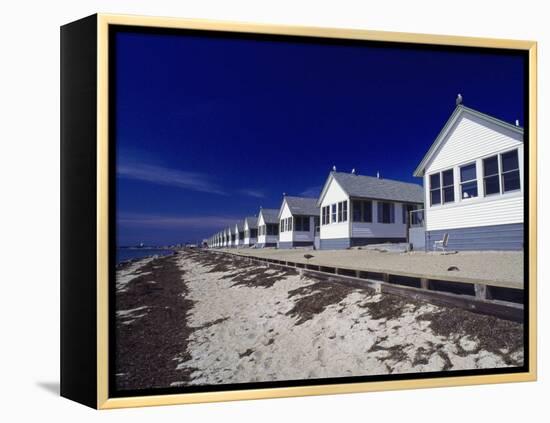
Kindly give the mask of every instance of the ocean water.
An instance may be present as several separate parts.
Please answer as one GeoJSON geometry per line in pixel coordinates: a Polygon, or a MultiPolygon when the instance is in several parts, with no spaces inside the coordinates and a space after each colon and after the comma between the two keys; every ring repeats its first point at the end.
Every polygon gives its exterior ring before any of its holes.
{"type": "Polygon", "coordinates": [[[173,250],[155,249],[139,249],[121,248],[117,248],[116,255],[116,262],[117,264],[133,259],[138,259],[147,257],[155,255],[162,256],[173,254],[173,250]]]}

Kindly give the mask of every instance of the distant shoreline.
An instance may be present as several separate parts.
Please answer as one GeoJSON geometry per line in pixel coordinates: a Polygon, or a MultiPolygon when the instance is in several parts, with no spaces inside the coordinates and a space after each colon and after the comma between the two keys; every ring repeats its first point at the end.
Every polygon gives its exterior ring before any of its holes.
{"type": "Polygon", "coordinates": [[[124,248],[118,247],[116,250],[116,269],[120,269],[138,261],[155,256],[167,256],[175,254],[177,250],[173,249],[163,248],[124,248]]]}

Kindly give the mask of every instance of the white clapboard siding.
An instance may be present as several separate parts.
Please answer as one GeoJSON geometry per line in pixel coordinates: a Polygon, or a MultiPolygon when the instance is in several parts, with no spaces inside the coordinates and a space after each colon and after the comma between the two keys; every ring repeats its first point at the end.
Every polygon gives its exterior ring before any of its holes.
{"type": "Polygon", "coordinates": [[[431,208],[427,214],[426,223],[426,229],[429,231],[462,228],[507,224],[518,223],[522,223],[524,218],[523,211],[524,202],[521,194],[506,196],[506,195],[469,203],[461,202],[459,205],[435,208],[431,208]]]}
{"type": "MultiPolygon", "coordinates": [[[[332,223],[320,226],[320,235],[321,239],[330,239],[349,238],[350,234],[350,230],[349,217],[348,222],[332,223]]],[[[335,179],[332,179],[321,202],[320,215],[322,217],[322,207],[343,201],[349,201],[349,198],[347,194],[341,187],[335,179]]],[[[348,212],[350,206],[348,203],[348,212]]]]}
{"type": "Polygon", "coordinates": [[[443,170],[481,157],[488,156],[496,152],[517,147],[522,145],[522,135],[514,132],[492,122],[480,119],[479,117],[464,113],[457,121],[449,132],[446,139],[444,139],[439,149],[435,154],[426,167],[426,173],[431,173],[443,170]]]}

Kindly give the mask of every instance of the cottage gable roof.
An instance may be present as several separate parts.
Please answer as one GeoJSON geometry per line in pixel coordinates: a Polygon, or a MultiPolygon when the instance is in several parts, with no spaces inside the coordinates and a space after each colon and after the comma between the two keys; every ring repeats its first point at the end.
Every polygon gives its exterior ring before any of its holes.
{"type": "Polygon", "coordinates": [[[246,217],[245,220],[247,224],[249,229],[257,229],[257,220],[258,218],[254,216],[248,217],[246,217]]]}
{"type": "Polygon", "coordinates": [[[236,226],[235,226],[238,232],[242,231],[244,228],[244,221],[240,221],[236,223],[236,226]]]}
{"type": "Polygon", "coordinates": [[[424,199],[424,193],[421,185],[369,176],[338,172],[333,171],[329,175],[317,204],[320,205],[329,185],[333,180],[337,182],[344,191],[351,197],[366,198],[382,200],[417,203],[423,203],[424,199]]]}
{"type": "Polygon", "coordinates": [[[449,118],[438,135],[428,151],[414,172],[413,175],[417,177],[423,177],[425,169],[430,161],[440,149],[440,148],[451,132],[456,122],[463,116],[468,114],[496,125],[507,130],[523,135],[524,131],[522,127],[514,125],[489,115],[459,104],[449,118]]]}
{"type": "Polygon", "coordinates": [[[278,214],[279,210],[277,209],[263,209],[263,207],[260,211],[260,215],[262,215],[265,223],[267,224],[278,223],[278,214]]]}
{"type": "Polygon", "coordinates": [[[302,197],[286,196],[284,199],[286,202],[290,211],[294,215],[310,215],[319,216],[319,208],[317,205],[317,198],[302,197]]]}

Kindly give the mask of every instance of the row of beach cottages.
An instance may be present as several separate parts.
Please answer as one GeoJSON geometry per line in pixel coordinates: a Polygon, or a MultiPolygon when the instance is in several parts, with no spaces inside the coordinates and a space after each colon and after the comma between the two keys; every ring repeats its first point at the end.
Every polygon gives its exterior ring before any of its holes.
{"type": "Polygon", "coordinates": [[[210,241],[212,246],[217,248],[242,247],[251,247],[262,248],[267,247],[288,248],[312,246],[322,249],[339,249],[376,243],[389,242],[405,242],[407,237],[407,222],[410,210],[422,209],[423,190],[420,185],[349,173],[331,171],[319,198],[296,197],[284,195],[279,209],[260,208],[257,216],[248,217],[215,235],[210,241]]]}
{"type": "Polygon", "coordinates": [[[284,196],[278,209],[260,209],[257,216],[251,216],[209,238],[209,246],[217,248],[242,247],[268,247],[289,248],[314,245],[320,249],[342,249],[357,246],[389,242],[414,242],[414,249],[432,250],[434,242],[448,235],[448,248],[452,250],[522,250],[524,243],[524,216],[523,129],[518,122],[514,125],[467,107],[459,103],[453,113],[414,172],[414,176],[422,178],[423,186],[415,184],[369,176],[333,171],[329,173],[319,198],[284,196]]]}

